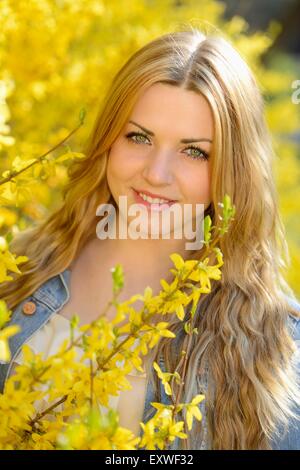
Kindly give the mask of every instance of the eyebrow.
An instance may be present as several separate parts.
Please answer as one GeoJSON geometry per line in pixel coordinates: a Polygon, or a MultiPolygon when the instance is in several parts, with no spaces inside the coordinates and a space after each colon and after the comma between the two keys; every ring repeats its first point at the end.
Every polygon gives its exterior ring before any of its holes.
{"type": "MultiPolygon", "coordinates": [[[[189,138],[185,139],[181,139],[180,142],[182,143],[186,143],[201,142],[206,141],[212,143],[212,140],[205,138],[189,138]]],[[[149,130],[137,123],[131,120],[129,120],[129,123],[131,123],[143,130],[146,133],[152,136],[155,136],[154,132],[153,132],[149,130]]]]}

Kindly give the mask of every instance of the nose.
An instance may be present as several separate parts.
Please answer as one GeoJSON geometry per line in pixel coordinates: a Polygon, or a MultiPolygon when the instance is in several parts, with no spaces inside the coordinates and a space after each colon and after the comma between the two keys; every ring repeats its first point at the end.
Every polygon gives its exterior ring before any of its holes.
{"type": "Polygon", "coordinates": [[[173,181],[174,161],[173,161],[171,152],[157,152],[149,154],[147,161],[143,170],[143,176],[148,182],[150,186],[157,186],[165,184],[171,184],[173,181]]]}

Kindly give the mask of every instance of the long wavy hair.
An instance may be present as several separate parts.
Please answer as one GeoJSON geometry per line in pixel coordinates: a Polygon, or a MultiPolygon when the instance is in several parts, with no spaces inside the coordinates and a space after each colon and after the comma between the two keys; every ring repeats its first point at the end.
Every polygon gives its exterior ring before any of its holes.
{"type": "MultiPolygon", "coordinates": [[[[60,207],[41,222],[18,234],[11,243],[11,252],[28,256],[29,260],[21,266],[23,274],[0,286],[0,295],[11,309],[36,290],[43,282],[67,269],[90,238],[95,236],[97,223],[96,210],[99,204],[108,202],[115,204],[106,181],[106,171],[110,148],[125,124],[139,96],[150,86],[156,83],[164,83],[202,94],[210,105],[214,120],[214,139],[211,160],[211,189],[212,201],[207,211],[216,227],[220,226],[220,203],[225,193],[229,194],[236,208],[235,219],[219,244],[224,256],[221,281],[212,281],[212,293],[201,296],[197,307],[196,324],[199,333],[194,339],[186,373],[183,401],[188,402],[199,390],[199,384],[207,372],[208,388],[205,400],[207,413],[208,447],[212,449],[270,449],[270,437],[277,433],[280,425],[286,425],[295,417],[293,405],[300,402],[299,392],[293,358],[297,348],[288,327],[288,315],[300,316],[288,303],[287,297],[296,298],[281,273],[290,263],[284,228],[278,210],[278,199],[272,173],[273,152],[271,138],[265,122],[263,97],[251,71],[243,58],[222,34],[205,34],[196,28],[191,27],[160,36],[135,52],[113,78],[84,149],[85,158],[72,164],[68,171],[70,178],[63,191],[63,201],[60,207]]],[[[182,323],[172,317],[170,329],[176,333],[177,339],[162,338],[149,355],[147,372],[154,385],[156,397],[160,399],[160,383],[150,364],[163,355],[167,371],[177,370],[183,376],[182,360],[175,352],[184,348],[187,337],[182,332],[182,323]],[[182,348],[174,347],[175,341],[182,341],[182,348]]],[[[180,445],[188,449],[199,448],[204,437],[202,421],[194,423],[187,440],[180,440],[180,445]]],[[[202,249],[190,258],[201,258],[202,249]]],[[[217,235],[217,228],[212,235],[212,241],[217,235]]],[[[173,389],[176,394],[177,386],[175,382],[173,389]]]]}

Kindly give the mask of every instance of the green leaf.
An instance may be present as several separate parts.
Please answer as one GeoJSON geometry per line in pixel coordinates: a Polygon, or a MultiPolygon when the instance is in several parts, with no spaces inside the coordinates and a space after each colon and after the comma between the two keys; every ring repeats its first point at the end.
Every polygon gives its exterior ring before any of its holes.
{"type": "Polygon", "coordinates": [[[230,196],[227,194],[226,193],[223,199],[224,210],[227,214],[231,206],[230,196]]]}
{"type": "Polygon", "coordinates": [[[212,222],[210,217],[211,216],[207,215],[204,220],[204,240],[207,244],[211,238],[211,232],[210,234],[212,222]]]}
{"type": "Polygon", "coordinates": [[[80,318],[78,315],[74,315],[74,317],[73,315],[70,321],[70,325],[72,329],[77,328],[79,324],[80,318]]]}
{"type": "Polygon", "coordinates": [[[115,293],[122,288],[123,288],[124,284],[124,275],[123,268],[121,264],[117,264],[115,267],[111,268],[112,275],[113,281],[113,289],[114,293],[115,293]]]}
{"type": "Polygon", "coordinates": [[[12,232],[8,232],[5,236],[6,241],[9,245],[12,240],[13,238],[13,236],[12,232]]]}
{"type": "Polygon", "coordinates": [[[79,114],[79,119],[81,124],[83,124],[86,114],[86,110],[85,108],[81,108],[79,114]]]}

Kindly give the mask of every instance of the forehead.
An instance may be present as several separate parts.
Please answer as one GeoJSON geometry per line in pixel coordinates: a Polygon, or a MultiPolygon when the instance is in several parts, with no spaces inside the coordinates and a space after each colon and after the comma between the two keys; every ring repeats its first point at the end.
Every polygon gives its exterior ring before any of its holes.
{"type": "Polygon", "coordinates": [[[213,116],[209,105],[204,96],[193,91],[183,89],[179,87],[161,83],[156,83],[144,91],[138,99],[129,118],[136,121],[153,132],[166,129],[183,134],[179,137],[191,137],[201,135],[212,139],[213,135],[213,116]]]}

